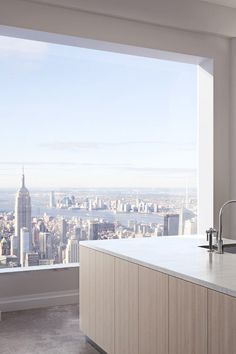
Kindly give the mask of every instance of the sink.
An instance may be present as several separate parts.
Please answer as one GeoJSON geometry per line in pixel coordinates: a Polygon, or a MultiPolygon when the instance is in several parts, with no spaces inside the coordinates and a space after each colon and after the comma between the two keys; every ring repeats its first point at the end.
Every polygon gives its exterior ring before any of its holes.
{"type": "MultiPolygon", "coordinates": [[[[202,245],[198,246],[198,247],[206,249],[209,249],[209,245],[202,245]]],[[[217,250],[217,247],[213,245],[213,249],[216,250],[217,250]]]]}
{"type": "MultiPolygon", "coordinates": [[[[236,254],[236,243],[231,243],[233,244],[224,244],[223,247],[223,252],[228,253],[236,254]]],[[[209,249],[209,245],[200,245],[202,246],[198,246],[205,249],[209,249]]],[[[217,247],[215,246],[212,247],[214,248],[212,249],[217,250],[217,247]]]]}
{"type": "Polygon", "coordinates": [[[236,254],[236,244],[229,244],[227,245],[223,245],[223,252],[236,254]]]}

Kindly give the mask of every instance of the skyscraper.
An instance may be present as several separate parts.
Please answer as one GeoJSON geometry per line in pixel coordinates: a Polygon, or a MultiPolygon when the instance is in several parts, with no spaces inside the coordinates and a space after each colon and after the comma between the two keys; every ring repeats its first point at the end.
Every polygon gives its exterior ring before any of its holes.
{"type": "Polygon", "coordinates": [[[25,265],[26,257],[26,253],[29,253],[30,248],[30,244],[29,233],[28,229],[24,227],[25,228],[21,228],[20,233],[20,261],[21,267],[24,267],[25,265]]]}
{"type": "Polygon", "coordinates": [[[52,234],[48,232],[40,232],[39,235],[39,240],[40,254],[40,258],[43,259],[51,259],[52,257],[52,234]]]}
{"type": "Polygon", "coordinates": [[[4,256],[8,255],[8,245],[7,241],[5,237],[4,236],[0,242],[0,256],[4,256]]]}
{"type": "Polygon", "coordinates": [[[39,254],[37,253],[31,252],[33,253],[26,253],[25,260],[25,265],[26,267],[33,266],[38,266],[39,264],[39,254]]]}
{"type": "Polygon", "coordinates": [[[66,249],[65,263],[70,263],[79,262],[79,244],[78,240],[77,240],[75,235],[71,237],[72,238],[68,240],[68,243],[66,249]]]}
{"type": "Polygon", "coordinates": [[[65,219],[63,218],[61,218],[60,223],[60,232],[61,242],[65,244],[66,244],[67,227],[67,223],[65,219]]]}
{"type": "Polygon", "coordinates": [[[190,210],[184,207],[180,210],[179,219],[179,230],[178,234],[181,235],[185,234],[185,225],[188,220],[190,220],[195,217],[195,214],[190,210]]]}
{"type": "Polygon", "coordinates": [[[95,221],[89,220],[88,225],[88,239],[91,240],[97,240],[99,237],[98,232],[99,234],[99,223],[95,221]]]}
{"type": "Polygon", "coordinates": [[[17,238],[17,255],[19,259],[21,253],[20,248],[20,230],[23,228],[27,228],[29,233],[29,250],[31,250],[32,244],[32,236],[31,215],[31,200],[30,195],[28,190],[25,186],[25,177],[23,172],[22,179],[22,184],[19,190],[17,191],[15,205],[15,235],[17,238]]]}
{"type": "Polygon", "coordinates": [[[170,236],[171,235],[178,235],[179,227],[179,214],[168,214],[164,216],[164,235],[170,236]]]}

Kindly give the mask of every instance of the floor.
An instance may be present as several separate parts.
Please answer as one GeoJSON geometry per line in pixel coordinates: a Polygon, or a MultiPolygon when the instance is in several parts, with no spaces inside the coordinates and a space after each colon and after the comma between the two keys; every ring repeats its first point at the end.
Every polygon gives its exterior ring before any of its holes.
{"type": "Polygon", "coordinates": [[[2,320],[0,323],[0,353],[3,354],[99,354],[90,344],[86,342],[85,338],[79,329],[79,313],[78,306],[74,305],[68,305],[49,308],[5,313],[2,314],[2,320]]]}

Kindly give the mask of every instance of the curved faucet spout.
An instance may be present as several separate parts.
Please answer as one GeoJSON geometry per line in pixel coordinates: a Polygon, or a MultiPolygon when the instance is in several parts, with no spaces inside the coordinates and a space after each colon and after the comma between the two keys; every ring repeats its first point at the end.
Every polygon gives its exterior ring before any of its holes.
{"type": "Polygon", "coordinates": [[[236,203],[236,200],[230,200],[226,202],[225,202],[222,206],[219,212],[219,231],[218,248],[218,253],[223,253],[223,242],[222,238],[223,228],[223,211],[226,206],[232,203],[236,203]]]}

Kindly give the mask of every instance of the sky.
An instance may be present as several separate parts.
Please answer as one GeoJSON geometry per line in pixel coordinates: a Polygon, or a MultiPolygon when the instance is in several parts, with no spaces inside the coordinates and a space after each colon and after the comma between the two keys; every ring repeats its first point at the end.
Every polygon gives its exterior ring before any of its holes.
{"type": "Polygon", "coordinates": [[[22,167],[24,165],[26,177],[26,183],[29,188],[94,188],[98,187],[119,188],[181,188],[187,186],[196,187],[197,154],[196,150],[197,134],[197,69],[195,65],[82,48],[6,37],[0,37],[0,115],[1,119],[0,156],[0,188],[15,188],[19,186],[22,167]]]}

